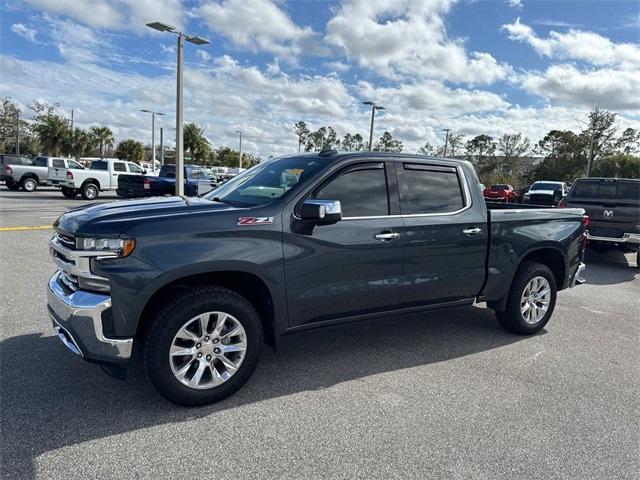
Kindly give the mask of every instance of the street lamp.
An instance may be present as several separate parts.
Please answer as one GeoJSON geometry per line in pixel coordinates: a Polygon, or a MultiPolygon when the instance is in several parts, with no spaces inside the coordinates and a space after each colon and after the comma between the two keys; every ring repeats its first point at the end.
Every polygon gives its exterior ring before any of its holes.
{"type": "Polygon", "coordinates": [[[239,166],[238,173],[240,173],[240,169],[242,168],[242,132],[238,130],[234,132],[239,134],[239,166]]]}
{"type": "Polygon", "coordinates": [[[177,76],[176,89],[177,93],[176,104],[176,150],[175,154],[176,172],[176,195],[180,196],[184,196],[184,169],[183,146],[183,50],[183,37],[187,41],[196,45],[204,45],[210,43],[209,41],[200,37],[185,34],[174,27],[160,22],[154,22],[146,24],[147,26],[161,32],[166,32],[178,35],[177,50],[177,76]]]}
{"type": "Polygon", "coordinates": [[[363,104],[368,105],[372,107],[371,116],[370,132],[369,139],[369,151],[372,151],[373,147],[372,141],[373,141],[374,120],[375,116],[375,111],[378,110],[383,110],[386,108],[380,105],[376,105],[374,102],[368,101],[364,101],[363,104]]]}
{"type": "MultiPolygon", "coordinates": [[[[155,175],[156,167],[156,160],[155,137],[155,115],[162,116],[166,114],[149,110],[143,109],[140,112],[151,113],[152,121],[152,142],[151,140],[152,146],[152,171],[155,175]]],[[[162,144],[162,139],[161,142],[162,144]]]]}

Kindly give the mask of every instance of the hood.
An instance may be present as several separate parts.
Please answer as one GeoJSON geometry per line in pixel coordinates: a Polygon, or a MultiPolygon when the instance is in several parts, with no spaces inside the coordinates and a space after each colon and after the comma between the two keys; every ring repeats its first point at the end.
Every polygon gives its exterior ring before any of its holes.
{"type": "Polygon", "coordinates": [[[225,211],[230,211],[239,209],[226,204],[195,197],[174,197],[158,197],[149,199],[129,200],[86,206],[71,210],[59,217],[53,225],[55,229],[75,235],[116,235],[122,232],[133,223],[140,223],[161,217],[191,215],[198,212],[225,211]]]}
{"type": "Polygon", "coordinates": [[[549,195],[553,196],[554,194],[554,190],[528,190],[530,191],[526,193],[529,194],[536,194],[549,195]]]}

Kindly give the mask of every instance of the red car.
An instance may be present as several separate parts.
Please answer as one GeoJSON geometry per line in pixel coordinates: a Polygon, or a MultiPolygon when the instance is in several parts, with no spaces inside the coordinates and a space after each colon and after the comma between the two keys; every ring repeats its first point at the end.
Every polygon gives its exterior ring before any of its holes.
{"type": "Polygon", "coordinates": [[[517,201],[518,196],[515,190],[511,185],[503,184],[495,184],[488,188],[484,188],[483,195],[485,199],[490,201],[507,202],[512,203],[517,201]]]}

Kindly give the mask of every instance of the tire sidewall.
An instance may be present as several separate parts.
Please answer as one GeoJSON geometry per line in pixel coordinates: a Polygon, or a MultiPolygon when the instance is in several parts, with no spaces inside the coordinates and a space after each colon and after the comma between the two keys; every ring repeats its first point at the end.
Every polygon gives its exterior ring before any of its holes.
{"type": "Polygon", "coordinates": [[[28,178],[22,181],[22,189],[26,192],[32,192],[36,190],[37,188],[37,181],[32,178],[28,178]],[[26,186],[29,185],[29,188],[26,186]]]}
{"type": "Polygon", "coordinates": [[[177,303],[164,313],[160,323],[150,332],[145,347],[144,357],[147,374],[155,388],[164,396],[174,403],[190,406],[209,404],[224,399],[244,385],[255,369],[260,353],[262,341],[262,334],[259,317],[251,305],[241,297],[231,294],[233,296],[221,295],[214,297],[204,295],[177,303]],[[247,349],[241,366],[231,378],[219,386],[205,390],[197,390],[186,386],[176,379],[171,370],[169,355],[169,350],[176,333],[186,322],[203,313],[213,311],[221,311],[234,316],[244,327],[247,339],[247,349]]]}
{"type": "Polygon", "coordinates": [[[501,315],[501,323],[510,330],[516,333],[528,335],[535,333],[542,329],[547,324],[554,312],[557,296],[557,286],[555,278],[552,271],[545,265],[535,262],[525,262],[519,269],[514,280],[510,294],[506,310],[501,315]],[[540,321],[534,324],[530,324],[526,322],[521,311],[520,302],[526,286],[533,278],[539,276],[545,278],[549,283],[551,290],[551,296],[549,306],[545,315],[540,321]]]}
{"type": "Polygon", "coordinates": [[[97,198],[99,194],[99,192],[98,188],[95,184],[91,183],[87,184],[82,187],[82,197],[86,200],[93,200],[97,198]],[[95,193],[92,197],[89,193],[92,189],[96,192],[95,193]]]}

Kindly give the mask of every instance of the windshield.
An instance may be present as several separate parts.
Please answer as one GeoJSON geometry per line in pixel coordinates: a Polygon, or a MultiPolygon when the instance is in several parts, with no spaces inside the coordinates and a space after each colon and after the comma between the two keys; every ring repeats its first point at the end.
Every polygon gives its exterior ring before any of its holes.
{"type": "Polygon", "coordinates": [[[557,190],[562,189],[562,185],[560,183],[544,182],[536,182],[532,185],[531,190],[557,190]]]}
{"type": "Polygon", "coordinates": [[[236,206],[249,207],[263,205],[282,197],[289,192],[295,190],[296,186],[314,174],[322,165],[322,159],[315,158],[296,157],[276,159],[261,163],[243,172],[218,188],[205,195],[206,199],[226,202],[236,206]]]}

